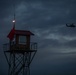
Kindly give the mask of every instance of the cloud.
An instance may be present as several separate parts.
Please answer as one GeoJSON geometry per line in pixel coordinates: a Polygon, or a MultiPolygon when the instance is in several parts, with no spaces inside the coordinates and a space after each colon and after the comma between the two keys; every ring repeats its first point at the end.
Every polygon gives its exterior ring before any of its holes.
{"type": "MultiPolygon", "coordinates": [[[[16,7],[16,29],[19,29],[28,30],[32,31],[35,35],[36,36],[32,37],[33,40],[38,42],[38,50],[35,60],[34,58],[34,63],[32,63],[32,71],[33,75],[37,75],[37,72],[40,75],[51,75],[49,74],[57,75],[54,73],[56,73],[59,75],[60,72],[60,75],[65,74],[65,75],[70,74],[76,74],[75,69],[76,64],[75,66],[76,60],[75,62],[76,52],[76,41],[76,29],[74,28],[68,28],[65,26],[67,22],[68,23],[75,23],[76,21],[76,8],[75,10],[76,5],[76,1],[74,0],[17,0],[15,1],[16,7]],[[69,66],[69,70],[68,68],[69,66]]],[[[2,43],[5,43],[9,40],[5,39],[8,37],[6,37],[9,32],[12,28],[13,12],[13,6],[12,8],[13,2],[6,0],[8,1],[2,0],[0,3],[0,11],[1,9],[0,16],[0,20],[1,18],[0,25],[1,25],[0,29],[0,33],[1,37],[0,36],[1,44],[0,42],[1,53],[0,57],[3,57],[3,58],[4,60],[4,54],[3,56],[2,49],[2,43]]],[[[3,74],[4,66],[1,70],[0,74],[3,74]]],[[[2,61],[1,64],[3,65],[4,63],[6,67],[5,60],[2,61]]]]}

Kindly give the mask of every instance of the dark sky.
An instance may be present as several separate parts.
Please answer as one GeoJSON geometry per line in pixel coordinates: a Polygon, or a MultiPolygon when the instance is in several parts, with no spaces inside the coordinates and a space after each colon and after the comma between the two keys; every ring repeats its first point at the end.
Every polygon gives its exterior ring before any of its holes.
{"type": "Polygon", "coordinates": [[[16,29],[24,30],[28,30],[32,31],[35,35],[33,38],[33,41],[36,41],[38,44],[38,51],[31,65],[31,75],[76,75],[76,28],[70,28],[66,27],[66,23],[70,23],[68,24],[75,23],[76,25],[76,0],[0,0],[0,75],[7,75],[8,64],[7,64],[3,51],[3,44],[7,42],[8,42],[7,35],[9,33],[13,26],[12,22],[13,18],[14,11],[13,7],[13,3],[15,3],[16,22],[16,29]]]}

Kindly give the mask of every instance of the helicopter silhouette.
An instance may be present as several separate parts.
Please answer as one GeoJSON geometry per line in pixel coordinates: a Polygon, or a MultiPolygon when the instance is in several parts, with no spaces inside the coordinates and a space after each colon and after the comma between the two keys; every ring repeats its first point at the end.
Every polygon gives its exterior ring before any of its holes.
{"type": "Polygon", "coordinates": [[[70,24],[66,24],[67,27],[74,27],[72,28],[76,27],[74,24],[74,23],[70,24]]]}

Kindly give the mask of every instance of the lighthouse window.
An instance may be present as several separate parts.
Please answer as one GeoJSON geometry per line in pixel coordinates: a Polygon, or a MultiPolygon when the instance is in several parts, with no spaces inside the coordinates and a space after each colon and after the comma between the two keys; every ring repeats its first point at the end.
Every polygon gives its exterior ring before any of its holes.
{"type": "Polygon", "coordinates": [[[24,36],[19,36],[19,43],[22,44],[26,44],[26,37],[24,36]]]}

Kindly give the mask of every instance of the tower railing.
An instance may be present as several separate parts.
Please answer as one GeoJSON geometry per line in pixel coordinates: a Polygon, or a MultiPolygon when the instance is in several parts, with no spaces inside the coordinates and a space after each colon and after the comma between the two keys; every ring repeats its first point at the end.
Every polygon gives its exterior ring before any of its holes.
{"type": "MultiPolygon", "coordinates": [[[[26,48],[26,44],[24,44],[24,42],[22,44],[15,44],[15,42],[12,42],[11,45],[10,45],[10,43],[3,44],[3,48],[4,50],[9,51],[9,50],[27,50],[27,48],[26,48]],[[12,46],[10,47],[10,46],[12,46]],[[10,49],[11,48],[11,49],[10,49]]],[[[29,50],[37,50],[37,43],[36,42],[30,42],[30,47],[29,50]]]]}

